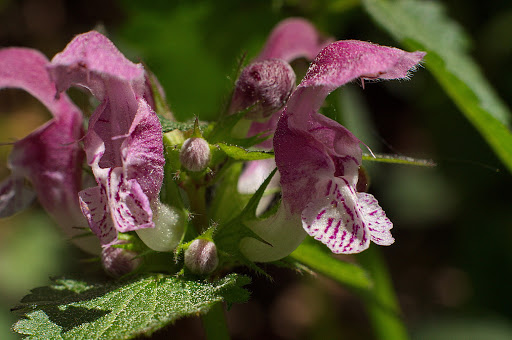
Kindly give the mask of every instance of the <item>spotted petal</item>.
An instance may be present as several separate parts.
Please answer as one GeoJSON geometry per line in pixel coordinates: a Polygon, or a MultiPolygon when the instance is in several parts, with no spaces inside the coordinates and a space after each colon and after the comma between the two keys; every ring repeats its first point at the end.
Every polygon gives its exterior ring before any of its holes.
{"type": "Polygon", "coordinates": [[[334,253],[358,253],[368,248],[370,240],[368,228],[360,213],[357,201],[357,195],[344,178],[336,178],[332,180],[329,180],[325,186],[326,195],[309,203],[302,213],[302,220],[303,226],[307,233],[328,246],[334,253]]]}
{"type": "Polygon", "coordinates": [[[303,226],[307,233],[328,246],[334,253],[341,253],[348,254],[361,252],[368,248],[370,240],[380,245],[389,245],[395,242],[390,232],[393,226],[376,200],[372,195],[364,193],[356,193],[346,178],[342,177],[327,181],[324,186],[325,196],[310,202],[302,214],[303,226]]]}
{"type": "Polygon", "coordinates": [[[152,212],[149,200],[142,190],[138,182],[133,179],[129,180],[124,177],[122,168],[117,168],[110,172],[108,183],[109,188],[108,193],[110,210],[117,230],[121,232],[126,232],[145,228],[154,227],[152,220],[152,212]]]}
{"type": "Polygon", "coordinates": [[[102,245],[109,245],[117,239],[117,231],[114,226],[107,203],[107,196],[104,187],[97,186],[83,190],[79,194],[80,206],[83,214],[86,218],[92,231],[94,232],[99,239],[102,245]]]}
{"type": "Polygon", "coordinates": [[[391,235],[390,231],[393,226],[392,222],[389,220],[373,195],[365,193],[357,193],[359,207],[362,216],[370,232],[372,242],[381,245],[390,245],[394,243],[394,239],[391,235]]]}

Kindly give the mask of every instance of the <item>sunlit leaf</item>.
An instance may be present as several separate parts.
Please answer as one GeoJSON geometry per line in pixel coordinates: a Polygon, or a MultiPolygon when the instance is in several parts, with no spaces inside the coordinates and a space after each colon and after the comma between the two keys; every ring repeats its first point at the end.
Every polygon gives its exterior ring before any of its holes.
{"type": "Polygon", "coordinates": [[[230,157],[236,160],[240,160],[247,161],[265,159],[272,158],[274,153],[268,152],[250,151],[238,146],[230,145],[223,143],[218,143],[217,144],[223,152],[230,157]]]}
{"type": "Polygon", "coordinates": [[[437,165],[434,161],[426,159],[420,159],[404,156],[397,155],[379,154],[372,154],[374,155],[367,154],[363,154],[363,160],[367,161],[388,163],[395,164],[411,165],[420,166],[433,167],[437,165]]]}
{"type": "Polygon", "coordinates": [[[338,282],[347,287],[352,288],[358,291],[363,290],[369,290],[372,286],[372,282],[367,272],[362,268],[355,264],[343,261],[333,257],[329,251],[317,242],[307,240],[300,245],[290,256],[310,268],[315,272],[322,274],[338,282]]]}
{"type": "Polygon", "coordinates": [[[26,296],[15,310],[23,316],[13,327],[14,331],[34,339],[129,339],[141,334],[149,334],[185,316],[193,316],[206,313],[214,304],[223,301],[228,303],[245,302],[250,294],[241,287],[250,281],[249,277],[232,274],[216,282],[189,281],[179,278],[158,274],[139,277],[125,282],[92,283],[69,279],[57,279],[51,286],[34,289],[30,295],[26,296]]]}

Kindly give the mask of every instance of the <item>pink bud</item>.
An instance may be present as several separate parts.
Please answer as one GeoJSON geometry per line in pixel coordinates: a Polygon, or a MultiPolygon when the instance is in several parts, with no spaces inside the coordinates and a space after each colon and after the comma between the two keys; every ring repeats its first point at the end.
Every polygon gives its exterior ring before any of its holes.
{"type": "Polygon", "coordinates": [[[193,273],[202,275],[211,273],[215,270],[218,264],[218,257],[216,247],[214,243],[210,241],[203,239],[195,239],[186,251],[185,254],[185,264],[188,269],[193,273]]]}
{"type": "Polygon", "coordinates": [[[182,147],[180,151],[180,160],[183,166],[188,170],[196,172],[204,170],[208,165],[210,161],[210,150],[208,142],[202,138],[198,137],[193,137],[188,139],[184,142],[182,147]]]}
{"type": "Polygon", "coordinates": [[[243,110],[254,105],[246,117],[252,119],[267,117],[282,108],[286,103],[295,85],[296,78],[293,70],[289,64],[283,60],[279,59],[267,59],[261,61],[255,62],[247,66],[242,72],[237,82],[231,103],[230,112],[233,113],[243,110]]]}
{"type": "Polygon", "coordinates": [[[129,273],[135,270],[139,266],[141,262],[141,258],[135,258],[137,255],[137,253],[126,249],[109,246],[103,248],[102,253],[102,263],[105,270],[108,274],[114,277],[119,277],[129,273]]]}

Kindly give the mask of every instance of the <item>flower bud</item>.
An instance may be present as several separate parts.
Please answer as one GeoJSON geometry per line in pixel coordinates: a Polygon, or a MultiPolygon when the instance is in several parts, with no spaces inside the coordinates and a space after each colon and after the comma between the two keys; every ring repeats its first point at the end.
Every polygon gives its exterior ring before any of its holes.
{"type": "Polygon", "coordinates": [[[153,216],[154,228],[147,228],[135,230],[140,239],[150,248],[156,251],[170,251],[174,250],[181,240],[186,222],[186,215],[181,209],[158,203],[157,207],[153,209],[154,214],[153,216]]]}
{"type": "Polygon", "coordinates": [[[246,118],[253,119],[268,117],[283,107],[286,103],[291,93],[295,86],[296,77],[294,71],[288,63],[280,59],[268,59],[256,62],[247,66],[242,72],[236,84],[229,112],[234,113],[243,110],[253,105],[255,106],[247,113],[246,118]]]}
{"type": "Polygon", "coordinates": [[[192,137],[185,140],[180,151],[180,160],[183,166],[188,170],[196,172],[204,170],[208,165],[210,161],[210,150],[208,142],[202,138],[198,137],[192,137]]]}
{"type": "Polygon", "coordinates": [[[188,269],[193,273],[203,275],[208,274],[214,271],[218,264],[218,257],[216,247],[214,243],[210,241],[203,239],[195,239],[186,251],[185,254],[185,264],[188,269]]]}
{"type": "Polygon", "coordinates": [[[115,277],[119,277],[129,273],[135,270],[141,263],[141,259],[135,257],[138,255],[137,253],[123,248],[118,248],[113,246],[103,247],[101,257],[103,266],[105,270],[110,276],[115,277]]]}

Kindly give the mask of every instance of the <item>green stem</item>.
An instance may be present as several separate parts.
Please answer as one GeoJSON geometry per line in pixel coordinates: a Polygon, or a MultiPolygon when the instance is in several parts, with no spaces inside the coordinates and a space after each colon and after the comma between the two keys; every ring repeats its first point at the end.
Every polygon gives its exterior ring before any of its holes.
{"type": "Polygon", "coordinates": [[[198,233],[200,234],[208,228],[208,218],[207,214],[205,197],[206,193],[206,188],[203,186],[199,186],[194,183],[190,183],[190,184],[186,189],[189,198],[191,211],[193,214],[192,224],[193,223],[198,233]]]}
{"type": "Polygon", "coordinates": [[[223,306],[221,302],[214,304],[207,314],[201,316],[201,318],[206,337],[206,339],[211,340],[221,340],[230,339],[229,332],[227,325],[223,306]]]}
{"type": "Polygon", "coordinates": [[[377,339],[385,340],[389,339],[400,340],[405,340],[409,338],[404,324],[402,318],[399,305],[395,294],[387,267],[379,251],[373,244],[370,248],[358,255],[358,259],[361,264],[369,273],[374,285],[373,290],[363,295],[364,302],[377,339]]]}

